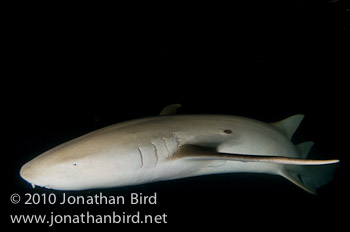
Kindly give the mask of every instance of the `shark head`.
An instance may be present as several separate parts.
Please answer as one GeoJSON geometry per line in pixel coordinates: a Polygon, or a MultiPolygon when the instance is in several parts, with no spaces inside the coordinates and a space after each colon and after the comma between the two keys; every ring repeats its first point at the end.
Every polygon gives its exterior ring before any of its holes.
{"type": "Polygon", "coordinates": [[[112,186],[120,186],[132,182],[136,174],[140,164],[136,162],[130,162],[130,157],[139,156],[137,149],[128,148],[128,145],[119,150],[118,143],[106,143],[105,141],[97,139],[92,140],[88,138],[81,139],[79,138],[58,146],[36,157],[22,166],[20,172],[20,176],[34,187],[39,186],[51,189],[64,190],[77,190],[99,188],[104,188],[112,186]]]}

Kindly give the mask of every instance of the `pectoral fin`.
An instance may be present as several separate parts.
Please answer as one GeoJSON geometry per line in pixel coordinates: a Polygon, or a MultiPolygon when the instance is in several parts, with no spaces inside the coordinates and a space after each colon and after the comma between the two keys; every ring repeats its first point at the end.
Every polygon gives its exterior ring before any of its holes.
{"type": "Polygon", "coordinates": [[[173,104],[166,106],[160,113],[159,115],[161,116],[165,116],[172,115],[176,114],[177,110],[177,109],[181,107],[181,104],[173,104]]]}
{"type": "Polygon", "coordinates": [[[258,155],[242,154],[220,153],[215,150],[216,149],[194,145],[189,145],[187,144],[180,147],[177,152],[175,152],[171,158],[174,159],[204,160],[225,160],[229,161],[250,162],[275,163],[279,164],[300,165],[320,165],[337,163],[340,161],[336,159],[328,160],[317,160],[303,159],[293,158],[281,156],[274,156],[258,155]]]}

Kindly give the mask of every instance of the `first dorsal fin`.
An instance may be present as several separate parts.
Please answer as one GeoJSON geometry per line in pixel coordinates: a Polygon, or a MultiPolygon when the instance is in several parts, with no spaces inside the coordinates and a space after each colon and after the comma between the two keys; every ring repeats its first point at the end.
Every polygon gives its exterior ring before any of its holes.
{"type": "Polygon", "coordinates": [[[304,115],[300,114],[292,116],[291,116],[283,120],[277,122],[271,123],[269,124],[271,125],[278,129],[289,139],[291,139],[293,135],[299,126],[304,117],[304,115]]]}

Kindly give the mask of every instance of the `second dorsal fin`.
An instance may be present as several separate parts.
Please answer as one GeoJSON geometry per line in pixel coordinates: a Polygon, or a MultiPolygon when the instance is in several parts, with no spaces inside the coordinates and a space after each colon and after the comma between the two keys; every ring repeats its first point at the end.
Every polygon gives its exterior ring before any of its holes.
{"type": "Polygon", "coordinates": [[[302,158],[306,159],[311,149],[314,144],[314,142],[310,141],[306,141],[308,142],[304,142],[296,145],[296,146],[300,153],[301,157],[302,158]]]}

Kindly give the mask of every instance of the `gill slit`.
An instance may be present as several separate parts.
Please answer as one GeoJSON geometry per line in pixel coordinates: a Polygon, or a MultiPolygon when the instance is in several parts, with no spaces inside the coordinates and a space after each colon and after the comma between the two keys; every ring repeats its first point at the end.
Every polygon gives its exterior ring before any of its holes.
{"type": "Polygon", "coordinates": [[[141,150],[138,146],[139,155],[140,153],[141,167],[140,168],[144,167],[143,166],[143,155],[141,150]]]}
{"type": "Polygon", "coordinates": [[[153,145],[155,153],[156,160],[154,166],[156,166],[158,162],[159,157],[158,154],[157,146],[153,143],[150,143],[153,145]]]}

